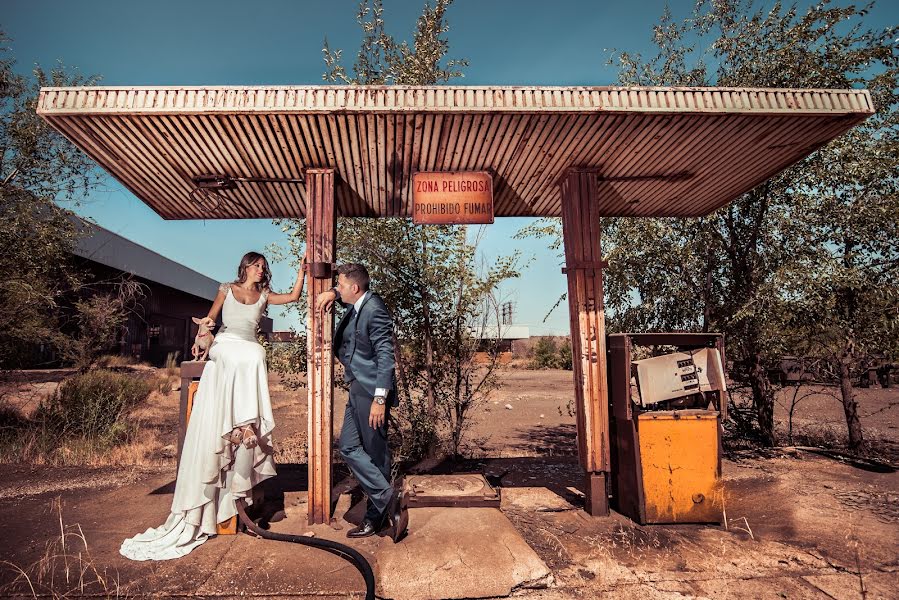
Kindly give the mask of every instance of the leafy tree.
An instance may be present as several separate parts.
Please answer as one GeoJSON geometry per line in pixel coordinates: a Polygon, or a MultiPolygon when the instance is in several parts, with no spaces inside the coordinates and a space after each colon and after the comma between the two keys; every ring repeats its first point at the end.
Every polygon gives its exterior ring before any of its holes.
{"type": "Polygon", "coordinates": [[[696,306],[702,307],[705,327],[711,319],[729,336],[731,349],[746,368],[742,374],[750,385],[764,442],[774,443],[773,390],[766,374],[772,360],[798,339],[815,340],[830,349],[831,362],[838,367],[851,447],[858,447],[862,441],[851,380],[860,338],[871,348],[881,349],[895,323],[895,285],[889,278],[897,267],[896,131],[897,47],[894,26],[880,32],[862,28],[867,9],[819,3],[801,13],[797,7],[776,3],[768,10],[748,2],[700,2],[692,18],[677,26],[666,12],[654,35],[661,52],[651,61],[621,54],[622,82],[636,83],[770,87],[831,88],[866,87],[871,90],[878,112],[875,118],[695,225],[698,233],[676,236],[709,249],[705,254],[688,245],[688,264],[699,277],[682,277],[696,306]],[[684,41],[710,39],[710,58],[696,58],[696,45],[684,41]],[[797,305],[807,309],[797,318],[797,305]],[[872,302],[860,304],[865,293],[872,302]]]}
{"type": "Polygon", "coordinates": [[[60,330],[54,333],[53,340],[62,360],[71,364],[82,372],[86,372],[101,356],[109,352],[116,343],[138,298],[144,294],[144,286],[129,276],[125,276],[105,282],[93,282],[79,287],[78,297],[74,302],[74,310],[64,313],[65,317],[60,320],[60,330]]]}
{"type": "MultiPolygon", "coordinates": [[[[736,359],[733,377],[749,385],[761,442],[774,445],[774,389],[767,376],[767,367],[788,348],[795,350],[804,334],[831,341],[824,345],[847,366],[841,375],[851,446],[862,443],[849,379],[855,363],[861,325],[868,348],[885,347],[885,332],[895,329],[895,293],[887,285],[896,268],[895,137],[896,27],[875,31],[863,28],[867,8],[837,7],[827,0],[800,12],[796,5],[786,6],[777,1],[769,10],[751,0],[699,1],[691,17],[678,24],[667,8],[652,35],[659,52],[651,58],[625,52],[616,55],[621,85],[825,88],[867,87],[873,94],[879,116],[707,217],[696,219],[603,219],[604,245],[610,261],[606,276],[607,307],[612,330],[722,330],[727,336],[729,357],[736,359]],[[862,290],[877,302],[862,302],[862,290]]],[[[559,238],[558,223],[541,222],[522,232],[559,238]]]]}
{"type": "Polygon", "coordinates": [[[351,76],[341,64],[342,50],[331,50],[325,38],[323,52],[327,71],[322,78],[327,82],[354,85],[437,85],[464,76],[461,70],[469,64],[466,59],[445,59],[450,46],[444,35],[450,30],[444,17],[453,0],[437,0],[432,8],[427,1],[417,23],[411,47],[406,41],[398,43],[386,31],[383,16],[383,0],[361,0],[357,14],[357,21],[363,32],[363,38],[351,76]]]}
{"type": "MultiPolygon", "coordinates": [[[[341,262],[357,262],[367,265],[377,289],[393,312],[396,326],[398,391],[404,411],[400,412],[404,458],[417,458],[434,450],[440,423],[448,434],[447,443],[450,453],[457,454],[463,442],[469,412],[498,385],[494,374],[495,362],[477,366],[472,359],[477,348],[476,332],[484,327],[485,318],[496,318],[493,294],[501,281],[518,276],[517,255],[501,258],[485,269],[476,260],[477,236],[470,238],[467,226],[419,226],[406,219],[339,218],[337,228],[337,254],[341,262]]],[[[460,69],[468,64],[463,60],[445,60],[448,51],[446,11],[452,0],[437,0],[433,7],[426,3],[417,24],[412,43],[397,42],[386,33],[381,0],[361,0],[357,18],[364,35],[351,76],[341,64],[342,52],[324,45],[323,52],[326,65],[325,81],[357,85],[437,85],[462,76],[460,69]]],[[[283,227],[292,233],[292,255],[301,257],[305,244],[305,222],[301,220],[281,221],[283,227]]]]}
{"type": "Polygon", "coordinates": [[[875,116],[820,151],[808,164],[794,197],[805,216],[797,231],[808,250],[793,270],[784,292],[791,310],[788,325],[802,353],[818,360],[820,374],[838,385],[847,423],[850,447],[857,448],[864,443],[853,384],[869,367],[877,367],[882,361],[899,358],[899,196],[896,189],[899,170],[899,140],[896,63],[894,58],[893,67],[870,84],[880,108],[875,116]]]}
{"type": "Polygon", "coordinates": [[[61,65],[49,71],[36,66],[31,79],[13,72],[14,61],[10,56],[9,39],[0,32],[0,146],[0,157],[0,367],[17,367],[30,358],[27,352],[39,344],[52,345],[58,340],[60,303],[65,295],[81,285],[83,278],[71,267],[70,256],[80,229],[67,212],[57,202],[73,201],[97,184],[99,175],[90,160],[34,113],[40,86],[90,85],[97,79],[71,74],[61,65]]]}
{"type": "Polygon", "coordinates": [[[8,368],[30,363],[32,350],[41,345],[54,349],[62,360],[85,370],[115,343],[135,299],[142,293],[140,285],[128,278],[103,282],[93,281],[75,267],[72,260],[77,239],[89,231],[83,222],[63,205],[76,203],[99,184],[101,174],[91,160],[38,116],[35,111],[40,88],[44,86],[82,86],[95,84],[99,79],[72,73],[61,64],[49,71],[36,66],[31,79],[13,72],[14,61],[9,56],[8,39],[0,33],[3,57],[0,61],[0,148],[0,245],[0,366],[8,368]]]}
{"type": "Polygon", "coordinates": [[[41,202],[24,190],[12,190],[7,183],[0,190],[0,368],[16,368],[31,361],[33,348],[42,344],[51,345],[58,330],[58,312],[59,304],[65,293],[80,280],[70,269],[70,249],[74,246],[75,228],[62,211],[50,202],[41,202]]]}
{"type": "MultiPolygon", "coordinates": [[[[407,421],[403,433],[407,441],[406,456],[432,450],[439,416],[449,433],[448,443],[451,453],[457,454],[462,443],[469,414],[498,384],[495,375],[495,353],[490,353],[491,361],[485,365],[474,362],[479,332],[499,324],[494,293],[500,282],[518,275],[516,265],[517,255],[501,258],[485,270],[476,265],[477,240],[469,240],[467,228],[454,226],[415,226],[407,219],[340,219],[337,230],[338,255],[341,262],[360,262],[368,267],[376,289],[393,312],[398,343],[397,350],[398,391],[407,421]]],[[[291,233],[292,255],[301,257],[305,242],[305,225],[301,219],[284,224],[291,233]]]]}

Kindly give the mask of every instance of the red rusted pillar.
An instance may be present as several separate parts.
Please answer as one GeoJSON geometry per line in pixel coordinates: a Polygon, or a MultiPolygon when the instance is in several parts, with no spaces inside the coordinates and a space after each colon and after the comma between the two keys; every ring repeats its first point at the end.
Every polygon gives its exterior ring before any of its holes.
{"type": "Polygon", "coordinates": [[[597,192],[597,172],[589,170],[570,169],[561,183],[563,236],[566,266],[562,271],[567,274],[573,360],[578,451],[580,463],[586,473],[586,510],[593,515],[608,515],[607,475],[609,468],[609,436],[608,401],[602,275],[603,264],[600,248],[600,228],[597,192]]]}
{"type": "MultiPolygon", "coordinates": [[[[309,524],[326,523],[330,521],[332,480],[331,459],[333,406],[333,359],[332,350],[333,312],[316,312],[314,305],[315,297],[333,286],[329,270],[326,278],[318,278],[311,276],[315,269],[311,269],[307,283],[307,296],[309,307],[307,315],[308,459],[308,494],[307,511],[309,524]]],[[[334,169],[308,169],[305,174],[306,188],[306,218],[308,259],[310,263],[334,263],[335,245],[336,222],[334,206],[334,169]]]]}

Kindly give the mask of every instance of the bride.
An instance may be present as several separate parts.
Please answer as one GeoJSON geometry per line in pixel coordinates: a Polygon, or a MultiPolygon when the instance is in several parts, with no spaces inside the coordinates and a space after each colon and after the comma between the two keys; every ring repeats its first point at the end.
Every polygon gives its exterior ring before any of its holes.
{"type": "Polygon", "coordinates": [[[119,549],[122,555],[133,560],[165,560],[184,556],[216,533],[216,524],[227,520],[236,514],[235,499],[242,498],[251,503],[251,488],[276,474],[271,447],[271,436],[274,426],[268,388],[264,349],[256,340],[257,326],[268,305],[280,305],[299,300],[303,288],[305,264],[298,274],[293,290],[286,294],[270,293],[271,272],[265,257],[255,252],[249,252],[241,259],[236,282],[222,284],[205,321],[212,326],[221,310],[224,325],[215,338],[195,396],[192,413],[187,426],[170,514],[164,524],[124,541],[119,549]]]}

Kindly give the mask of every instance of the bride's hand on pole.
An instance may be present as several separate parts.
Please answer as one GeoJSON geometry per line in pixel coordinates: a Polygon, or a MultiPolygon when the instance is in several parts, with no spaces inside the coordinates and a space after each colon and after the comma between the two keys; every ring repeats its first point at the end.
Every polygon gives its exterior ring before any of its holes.
{"type": "Polygon", "coordinates": [[[307,247],[302,257],[300,268],[297,277],[298,281],[303,279],[309,269],[309,263],[308,258],[309,252],[307,247]]]}
{"type": "Polygon", "coordinates": [[[309,270],[309,263],[308,258],[309,252],[307,247],[301,260],[301,264],[300,269],[298,273],[298,281],[304,278],[306,274],[309,270]]]}

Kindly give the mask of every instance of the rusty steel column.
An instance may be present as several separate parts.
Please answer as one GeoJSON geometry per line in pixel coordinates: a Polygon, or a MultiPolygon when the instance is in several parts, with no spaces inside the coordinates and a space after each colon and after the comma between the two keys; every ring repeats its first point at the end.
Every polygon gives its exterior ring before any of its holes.
{"type": "Polygon", "coordinates": [[[567,274],[574,375],[578,451],[579,461],[585,473],[586,511],[595,516],[608,514],[607,476],[609,469],[609,433],[608,402],[602,274],[603,263],[600,248],[600,228],[597,189],[597,172],[589,170],[570,169],[561,183],[563,236],[566,264],[563,272],[567,274]]]}
{"type": "Polygon", "coordinates": [[[333,286],[330,265],[334,262],[336,223],[334,204],[334,169],[307,169],[305,174],[306,188],[306,223],[308,259],[310,267],[307,283],[307,298],[309,307],[307,315],[308,463],[308,489],[307,512],[308,524],[325,523],[330,521],[332,481],[331,459],[333,408],[333,356],[332,352],[333,312],[321,312],[314,310],[315,297],[333,286]]]}

